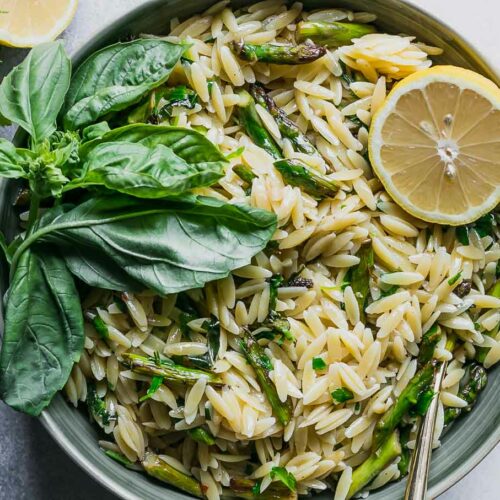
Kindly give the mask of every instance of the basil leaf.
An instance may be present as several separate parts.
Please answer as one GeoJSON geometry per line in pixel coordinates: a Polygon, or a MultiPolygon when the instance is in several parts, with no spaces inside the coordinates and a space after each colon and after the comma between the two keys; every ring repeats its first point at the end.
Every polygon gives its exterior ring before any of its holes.
{"type": "Polygon", "coordinates": [[[12,280],[8,295],[2,351],[0,357],[0,394],[5,403],[17,410],[33,415],[38,415],[50,402],[55,393],[64,387],[74,363],[78,361],[83,347],[84,340],[83,321],[79,297],[72,277],[63,261],[50,250],[44,253],[39,248],[26,250],[20,258],[12,280]]]}
{"type": "Polygon", "coordinates": [[[95,147],[86,158],[81,178],[76,179],[66,186],[65,190],[84,187],[91,185],[102,185],[109,189],[142,198],[159,198],[181,194],[194,188],[212,185],[223,176],[223,169],[225,162],[223,157],[218,161],[206,161],[202,155],[205,148],[212,150],[216,148],[205,138],[196,132],[188,131],[184,137],[184,144],[188,144],[193,153],[184,155],[188,161],[176,155],[172,149],[161,144],[149,147],[139,143],[113,142],[105,142],[95,147]],[[200,150],[198,155],[195,150],[200,150]]]}
{"type": "Polygon", "coordinates": [[[147,201],[121,195],[93,198],[64,214],[59,208],[44,215],[44,221],[53,216],[52,224],[35,231],[18,251],[18,254],[36,240],[57,244],[63,253],[69,268],[78,278],[92,286],[126,291],[130,288],[147,288],[163,295],[202,286],[207,282],[225,277],[232,270],[249,263],[252,257],[265,247],[276,229],[276,216],[269,212],[244,205],[228,204],[216,199],[192,196],[168,200],[147,201]]]}
{"type": "Polygon", "coordinates": [[[27,174],[21,165],[23,159],[17,152],[13,144],[7,140],[2,138],[0,141],[0,176],[7,178],[26,178],[27,174]]]}
{"type": "Polygon", "coordinates": [[[68,129],[77,129],[97,121],[104,116],[124,109],[140,101],[146,94],[166,81],[172,70],[188,46],[180,44],[175,44],[159,39],[137,39],[131,42],[114,44],[92,54],[76,71],[67,94],[63,114],[64,127],[68,129]]]}
{"type": "Polygon", "coordinates": [[[227,161],[219,149],[202,134],[194,130],[186,128],[143,124],[133,124],[111,130],[99,138],[82,145],[79,152],[81,158],[85,160],[94,148],[101,143],[110,142],[120,142],[139,143],[150,148],[160,145],[170,148],[176,155],[187,163],[194,166],[197,170],[207,169],[207,170],[220,168],[219,164],[227,161]]]}
{"type": "Polygon", "coordinates": [[[95,124],[90,125],[84,128],[82,132],[82,141],[89,141],[100,138],[106,133],[110,131],[110,127],[106,121],[102,121],[95,124]]]}
{"type": "Polygon", "coordinates": [[[63,104],[65,95],[69,86],[71,70],[71,63],[67,56],[62,41],[57,41],[40,45],[32,49],[24,61],[13,69],[0,85],[0,114],[4,117],[19,125],[30,134],[35,144],[50,136],[56,129],[56,118],[63,104]]]}

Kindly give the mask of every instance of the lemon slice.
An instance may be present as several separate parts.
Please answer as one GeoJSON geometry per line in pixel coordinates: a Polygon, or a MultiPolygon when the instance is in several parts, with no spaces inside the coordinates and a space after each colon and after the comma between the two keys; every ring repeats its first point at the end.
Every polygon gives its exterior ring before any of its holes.
{"type": "Polygon", "coordinates": [[[413,74],[397,84],[372,119],[369,138],[369,156],[375,172],[392,198],[404,209],[413,215],[427,221],[451,225],[461,225],[475,220],[495,207],[500,201],[500,89],[491,81],[473,71],[451,66],[437,66],[413,74]]]}
{"type": "Polygon", "coordinates": [[[31,47],[55,39],[70,23],[74,16],[78,2],[77,0],[0,0],[0,44],[15,47],[31,47]]]}

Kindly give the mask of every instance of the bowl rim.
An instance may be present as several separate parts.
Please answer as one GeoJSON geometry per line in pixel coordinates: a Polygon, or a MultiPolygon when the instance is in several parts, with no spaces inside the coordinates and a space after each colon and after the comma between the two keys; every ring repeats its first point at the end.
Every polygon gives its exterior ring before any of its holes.
{"type": "MultiPolygon", "coordinates": [[[[71,441],[59,428],[55,420],[50,414],[50,406],[41,413],[40,419],[44,427],[55,441],[71,459],[90,475],[94,479],[109,491],[125,500],[141,500],[138,496],[132,493],[123,485],[112,477],[102,473],[97,465],[84,456],[71,441]]],[[[444,28],[468,58],[472,58],[481,66],[481,70],[498,85],[500,81],[500,68],[493,67],[484,55],[481,49],[474,47],[460,34],[446,22],[438,18],[426,9],[416,4],[414,0],[395,0],[422,15],[431,22],[444,28]]],[[[458,467],[433,486],[428,489],[427,494],[429,498],[435,498],[445,492],[469,473],[500,443],[500,426],[482,444],[466,457],[466,459],[458,467]]],[[[122,25],[128,20],[135,18],[142,11],[157,3],[157,0],[147,0],[125,14],[113,20],[112,25],[122,25]]],[[[72,61],[81,61],[82,56],[86,55],[90,42],[87,38],[71,56],[72,61]]],[[[94,39],[102,37],[109,26],[94,34],[94,39]]]]}

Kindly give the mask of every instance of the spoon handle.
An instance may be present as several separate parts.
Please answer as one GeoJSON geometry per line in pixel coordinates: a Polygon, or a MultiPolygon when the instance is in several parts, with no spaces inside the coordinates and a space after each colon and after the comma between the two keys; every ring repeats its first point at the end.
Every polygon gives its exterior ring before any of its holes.
{"type": "Polygon", "coordinates": [[[446,372],[447,362],[440,363],[440,365],[434,379],[433,391],[435,395],[426,413],[421,422],[417,435],[415,448],[411,457],[408,476],[405,493],[404,500],[426,500],[427,485],[432,448],[433,435],[439,402],[439,394],[442,381],[446,372]]]}

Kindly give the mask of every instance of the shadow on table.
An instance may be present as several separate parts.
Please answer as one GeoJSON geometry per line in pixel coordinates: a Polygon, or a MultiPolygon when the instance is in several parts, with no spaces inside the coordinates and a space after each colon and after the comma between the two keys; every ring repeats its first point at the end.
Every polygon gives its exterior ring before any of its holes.
{"type": "Polygon", "coordinates": [[[52,439],[38,420],[13,411],[0,402],[0,420],[1,424],[0,445],[0,500],[117,500],[117,498],[98,484],[85,472],[76,465],[69,457],[52,439]]]}

